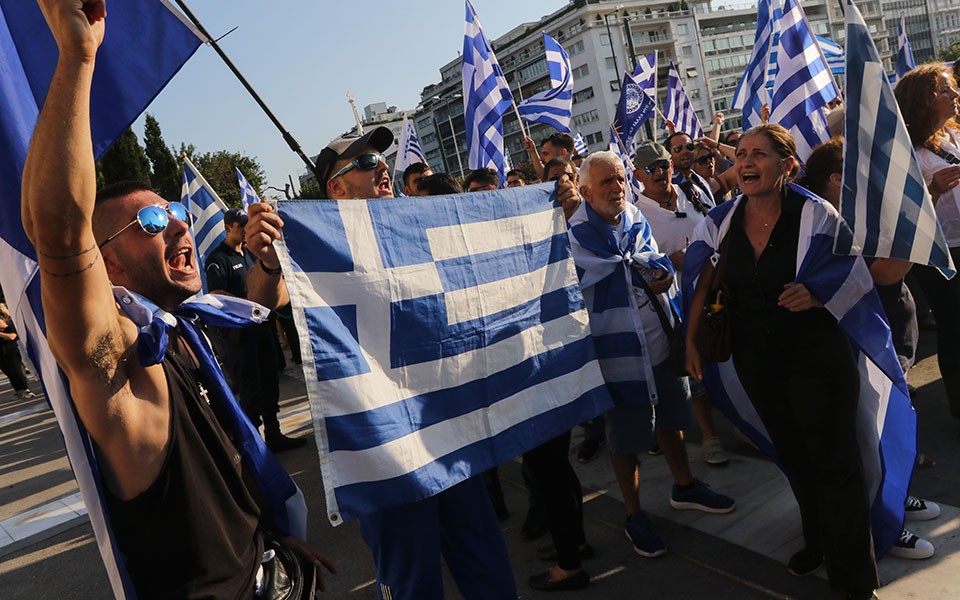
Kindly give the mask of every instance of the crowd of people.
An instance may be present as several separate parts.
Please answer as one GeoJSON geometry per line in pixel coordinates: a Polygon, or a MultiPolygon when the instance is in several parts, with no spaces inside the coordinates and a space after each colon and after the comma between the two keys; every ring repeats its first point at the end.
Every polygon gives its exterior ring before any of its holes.
{"type": "MultiPolygon", "coordinates": [[[[807,242],[809,216],[838,222],[843,138],[835,138],[814,150],[801,171],[791,134],[775,123],[722,134],[723,115],[715,115],[711,133],[696,140],[680,130],[637,146],[629,174],[620,154],[604,150],[579,157],[569,134],[555,133],[539,144],[526,140],[532,171],[476,169],[460,180],[417,162],[403,172],[404,196],[456,194],[550,182],[564,216],[602,374],[615,407],[585,424],[576,460],[590,462],[606,447],[624,504],[624,534],[637,555],[654,559],[668,550],[640,503],[639,455],[662,453],[672,476],[670,507],[724,515],[735,510],[736,501],[692,474],[684,434],[696,423],[702,433],[704,460],[715,467],[729,462],[715,426],[700,337],[711,310],[729,313],[729,361],[767,431],[798,503],[805,546],[786,565],[795,576],[809,575],[825,565],[830,585],[857,599],[874,598],[879,585],[866,484],[855,434],[860,377],[851,344],[824,302],[796,279],[798,249],[807,242]],[[711,218],[726,225],[713,243],[718,259],[701,267],[686,314],[676,297],[689,245],[711,218]],[[635,177],[643,192],[630,199],[628,177],[635,177]]],[[[143,304],[171,314],[200,289],[200,274],[183,206],[160,198],[147,187],[123,184],[97,191],[89,130],[90,87],[104,26],[103,3],[40,0],[61,54],[29,151],[23,178],[24,228],[37,250],[50,347],[68,379],[78,413],[97,448],[109,512],[135,589],[140,597],[310,598],[333,563],[281,525],[242,454],[252,450],[222,413],[236,400],[254,427],[263,422],[267,447],[277,453],[306,443],[279,432],[275,349],[270,320],[237,331],[221,313],[209,332],[233,391],[216,384],[223,374],[188,321],[162,326],[165,342],[152,363],[144,358],[144,328],[132,308],[143,304]]],[[[380,598],[443,598],[440,555],[465,598],[517,598],[517,589],[498,518],[505,512],[494,469],[418,502],[397,505],[359,517],[361,534],[373,554],[380,598]]],[[[552,543],[536,552],[553,566],[528,578],[529,587],[546,591],[583,589],[592,581],[583,563],[595,554],[584,525],[582,487],[570,460],[570,431],[523,454],[523,474],[531,495],[522,534],[530,540],[549,533],[552,543]]],[[[902,77],[895,92],[952,256],[960,262],[960,98],[954,72],[942,65],[923,65],[902,77]]],[[[936,318],[939,361],[953,416],[960,418],[960,279],[946,280],[931,268],[879,257],[868,262],[904,373],[915,361],[918,334],[916,306],[905,277],[914,274],[936,318]]],[[[204,268],[209,288],[236,298],[235,307],[286,307],[290,300],[275,247],[284,226],[273,206],[261,203],[226,213],[226,241],[204,268]]],[[[363,134],[332,139],[316,159],[321,195],[338,200],[393,197],[385,151],[394,143],[390,130],[379,126],[363,134]]],[[[20,397],[29,395],[9,314],[0,309],[0,364],[20,397]]],[[[928,558],[934,547],[904,529],[892,552],[908,558],[928,558]]],[[[910,496],[904,499],[906,519],[932,519],[940,513],[936,504],[910,496]]]]}

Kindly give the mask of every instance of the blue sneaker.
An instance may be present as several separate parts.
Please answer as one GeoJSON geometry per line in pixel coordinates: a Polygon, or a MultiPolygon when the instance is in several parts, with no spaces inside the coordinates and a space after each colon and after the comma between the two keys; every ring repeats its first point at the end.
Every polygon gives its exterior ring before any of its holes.
{"type": "Polygon", "coordinates": [[[684,492],[680,491],[677,485],[673,485],[670,502],[671,507],[678,510],[698,510],[710,513],[723,514],[731,512],[735,509],[735,501],[731,498],[712,491],[709,486],[698,479],[694,479],[692,488],[684,492]]]}
{"type": "Polygon", "coordinates": [[[664,544],[654,530],[653,526],[646,514],[642,511],[638,511],[627,518],[624,531],[627,537],[633,544],[635,552],[642,556],[650,558],[661,556],[666,554],[667,550],[664,544]]]}

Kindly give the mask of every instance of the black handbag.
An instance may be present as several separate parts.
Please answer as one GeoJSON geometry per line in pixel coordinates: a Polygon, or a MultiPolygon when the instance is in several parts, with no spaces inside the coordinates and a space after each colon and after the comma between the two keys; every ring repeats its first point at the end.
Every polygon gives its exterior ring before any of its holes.
{"type": "Polygon", "coordinates": [[[275,540],[267,540],[265,546],[267,550],[271,550],[275,553],[270,560],[262,563],[264,577],[263,588],[260,593],[256,596],[258,600],[313,600],[316,582],[316,571],[313,563],[301,558],[296,552],[285,547],[275,540]]]}
{"type": "MultiPolygon", "coordinates": [[[[688,375],[686,367],[685,344],[679,329],[679,316],[674,313],[676,327],[672,326],[659,299],[659,295],[653,292],[646,281],[641,275],[637,278],[653,306],[668,340],[670,363],[674,374],[678,377],[684,377],[688,375]]],[[[671,308],[671,312],[674,312],[672,306],[668,304],[671,308]]]]}
{"type": "Polygon", "coordinates": [[[724,362],[730,359],[732,352],[732,329],[730,301],[732,296],[728,285],[725,280],[725,276],[727,257],[726,247],[727,237],[721,244],[719,259],[715,267],[703,308],[703,315],[698,332],[701,359],[717,362],[724,362]]]}

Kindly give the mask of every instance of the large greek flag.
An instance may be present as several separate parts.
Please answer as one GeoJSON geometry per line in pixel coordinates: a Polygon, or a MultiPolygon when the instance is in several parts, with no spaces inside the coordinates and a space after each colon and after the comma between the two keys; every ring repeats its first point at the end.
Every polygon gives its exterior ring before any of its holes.
{"type": "Polygon", "coordinates": [[[668,74],[668,85],[664,117],[674,123],[676,132],[682,132],[688,134],[693,140],[704,136],[700,122],[684,89],[675,65],[671,62],[668,74]]]}
{"type": "Polygon", "coordinates": [[[467,142],[468,164],[469,169],[491,168],[499,172],[502,183],[506,171],[503,152],[502,116],[511,106],[514,99],[491,47],[484,35],[472,5],[467,0],[462,65],[462,77],[465,127],[467,142]]]}
{"type": "MultiPolygon", "coordinates": [[[[849,339],[860,369],[860,394],[856,432],[872,509],[873,536],[878,557],[886,553],[902,531],[905,501],[916,455],[916,416],[911,405],[905,380],[894,350],[885,316],[867,267],[861,257],[834,255],[832,251],[834,233],[841,221],[833,207],[802,188],[791,184],[791,189],[807,198],[803,208],[796,262],[796,282],[804,285],[834,316],[849,339]]],[[[723,363],[704,363],[704,378],[712,400],[744,434],[773,459],[776,455],[767,433],[740,382],[731,359],[723,363]]],[[[729,229],[734,211],[742,200],[743,196],[714,208],[697,229],[685,257],[683,276],[683,297],[689,312],[689,302],[705,261],[710,259],[729,229]]]]}
{"type": "Polygon", "coordinates": [[[738,85],[733,98],[732,108],[742,110],[742,122],[744,131],[761,123],[760,112],[763,105],[768,102],[766,85],[770,62],[770,55],[773,45],[774,30],[773,7],[771,0],[759,0],[758,7],[755,40],[751,57],[743,77],[738,85]]]}
{"type": "Polygon", "coordinates": [[[415,163],[427,163],[425,155],[420,145],[411,120],[405,115],[403,121],[395,163],[394,176],[394,181],[398,180],[397,173],[402,175],[406,168],[415,163]]]}
{"type": "Polygon", "coordinates": [[[905,14],[901,11],[898,28],[898,47],[896,67],[896,79],[898,80],[908,72],[916,67],[916,62],[913,55],[912,48],[907,35],[905,20],[905,14]]]}
{"type": "MultiPolygon", "coordinates": [[[[250,204],[260,202],[260,197],[258,193],[245,177],[239,169],[235,167],[236,174],[238,178],[238,183],[241,194],[241,204],[245,211],[250,204]]],[[[184,195],[182,189],[182,196],[184,195]]]]}
{"type": "Polygon", "coordinates": [[[192,219],[190,229],[193,236],[201,274],[203,279],[203,287],[206,291],[205,266],[210,255],[225,239],[224,214],[227,210],[226,206],[189,158],[183,155],[183,180],[181,194],[181,202],[187,207],[192,219]]]}
{"type": "Polygon", "coordinates": [[[528,98],[519,104],[518,111],[521,117],[530,122],[550,125],[562,132],[570,133],[569,123],[571,119],[572,111],[574,81],[572,76],[569,58],[563,47],[544,32],[544,45],[551,84],[551,88],[528,98]]]}
{"type": "Polygon", "coordinates": [[[846,95],[844,164],[840,208],[845,224],[837,229],[835,251],[840,254],[860,254],[864,256],[897,258],[935,267],[948,276],[953,276],[955,269],[908,133],[876,47],[857,7],[849,0],[846,9],[847,70],[849,74],[846,95]]]}
{"type": "Polygon", "coordinates": [[[791,132],[796,142],[798,157],[804,162],[814,147],[830,138],[823,108],[839,95],[833,77],[813,34],[810,30],[799,3],[795,0],[785,0],[783,10],[777,55],[778,70],[773,87],[770,122],[779,124],[791,132]]]}
{"type": "MultiPolygon", "coordinates": [[[[22,170],[31,136],[58,57],[58,50],[36,2],[0,0],[0,115],[0,230],[0,281],[16,327],[32,363],[37,367],[47,398],[57,418],[71,466],[79,486],[115,597],[134,598],[105,510],[97,458],[87,432],[75,414],[66,379],[60,371],[48,347],[41,300],[40,283],[35,250],[24,233],[20,215],[22,170]]],[[[132,123],[199,46],[201,40],[164,1],[130,0],[111,4],[107,21],[107,33],[98,55],[91,96],[91,120],[94,156],[99,158],[132,123]]]]}
{"type": "Polygon", "coordinates": [[[281,260],[302,340],[304,368],[331,523],[335,524],[392,505],[424,499],[543,443],[611,406],[591,342],[588,320],[571,256],[565,220],[546,186],[525,187],[449,196],[361,200],[280,202],[279,209],[285,224],[281,260]]]}

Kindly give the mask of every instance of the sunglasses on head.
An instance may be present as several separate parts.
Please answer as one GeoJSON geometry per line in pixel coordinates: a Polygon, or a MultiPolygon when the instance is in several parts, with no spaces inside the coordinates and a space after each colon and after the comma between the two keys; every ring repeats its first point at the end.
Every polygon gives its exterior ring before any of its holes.
{"type": "Polygon", "coordinates": [[[649,175],[654,173],[658,169],[665,171],[670,168],[670,162],[667,160],[658,160],[647,166],[643,168],[644,172],[649,175]]]}
{"type": "Polygon", "coordinates": [[[156,235],[164,231],[169,223],[169,217],[171,216],[189,225],[193,222],[185,206],[179,202],[170,202],[166,206],[156,205],[145,206],[138,211],[135,219],[107,238],[99,247],[103,247],[134,224],[139,224],[142,230],[149,235],[156,235]]]}
{"type": "Polygon", "coordinates": [[[715,160],[714,156],[709,154],[700,157],[696,159],[696,162],[700,164],[706,164],[715,160]]]}
{"type": "Polygon", "coordinates": [[[382,160],[386,164],[386,159],[379,153],[369,153],[358,156],[351,162],[330,177],[331,180],[344,174],[355,168],[365,171],[375,170],[382,160]]]}
{"type": "Polygon", "coordinates": [[[696,146],[692,143],[688,143],[686,144],[682,144],[671,147],[674,153],[678,153],[685,149],[689,151],[693,151],[696,146]]]}

